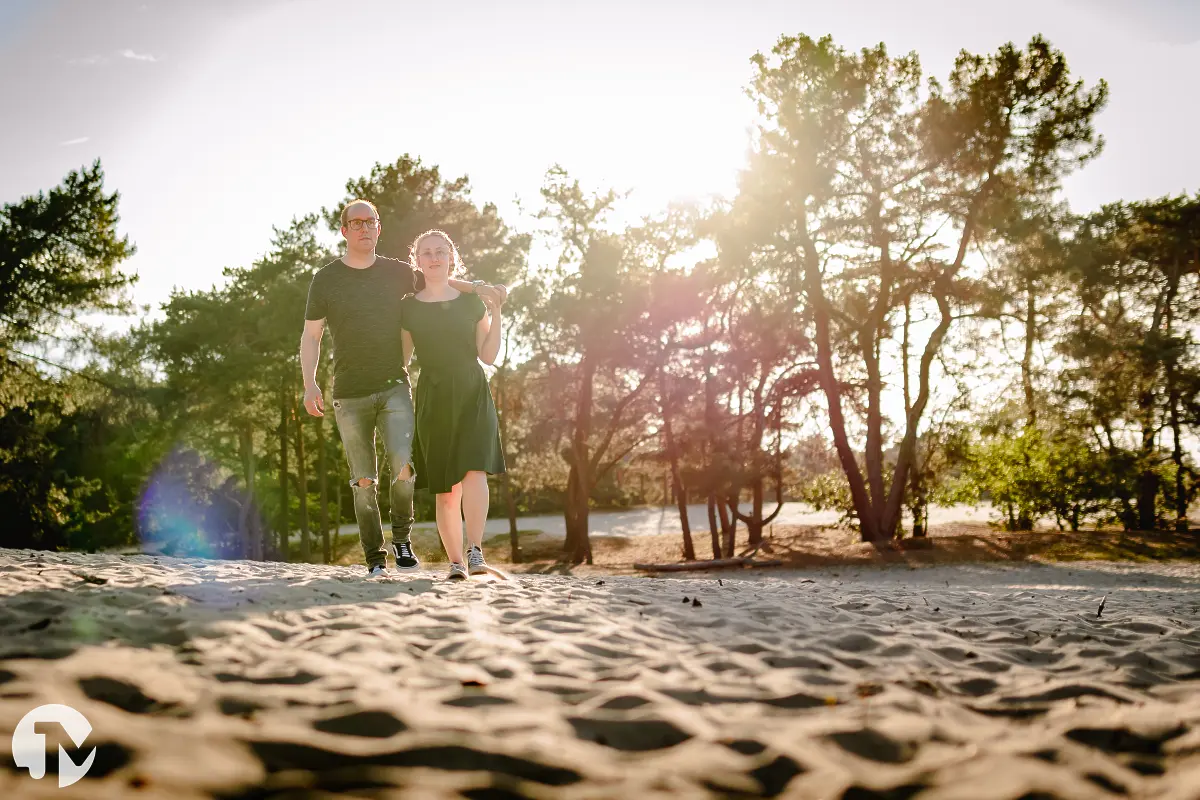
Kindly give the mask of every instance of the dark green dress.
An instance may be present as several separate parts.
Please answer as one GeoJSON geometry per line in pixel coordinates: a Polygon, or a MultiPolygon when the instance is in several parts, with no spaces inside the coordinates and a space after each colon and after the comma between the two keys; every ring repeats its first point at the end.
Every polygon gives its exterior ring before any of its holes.
{"type": "Polygon", "coordinates": [[[417,488],[427,488],[435,493],[447,493],[471,471],[482,471],[492,474],[504,473],[506,469],[499,433],[498,419],[486,376],[477,354],[476,325],[486,312],[482,301],[477,295],[464,293],[449,301],[423,302],[410,295],[401,301],[402,327],[410,332],[420,369],[414,395],[416,419],[413,458],[417,488]]]}

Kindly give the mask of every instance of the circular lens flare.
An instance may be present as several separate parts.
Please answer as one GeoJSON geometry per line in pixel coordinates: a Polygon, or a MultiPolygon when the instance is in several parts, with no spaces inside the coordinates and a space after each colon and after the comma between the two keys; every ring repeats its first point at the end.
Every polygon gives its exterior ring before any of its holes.
{"type": "Polygon", "coordinates": [[[218,483],[218,466],[194,450],[177,448],[163,459],[147,481],[139,499],[137,512],[138,530],[142,551],[175,556],[210,558],[236,558],[241,556],[240,511],[246,500],[234,477],[218,483]]]}

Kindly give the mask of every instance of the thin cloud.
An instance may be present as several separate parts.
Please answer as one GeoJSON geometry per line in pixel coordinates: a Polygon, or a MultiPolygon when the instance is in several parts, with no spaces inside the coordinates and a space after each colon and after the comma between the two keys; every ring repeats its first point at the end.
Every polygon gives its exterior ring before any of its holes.
{"type": "Polygon", "coordinates": [[[155,62],[159,59],[150,54],[141,54],[137,53],[131,49],[127,48],[120,52],[120,55],[125,58],[138,61],[155,62]]]}
{"type": "Polygon", "coordinates": [[[86,57],[69,59],[68,64],[74,66],[93,66],[103,64],[107,62],[107,57],[97,55],[88,56],[86,57]]]}
{"type": "Polygon", "coordinates": [[[60,146],[68,146],[80,144],[84,143],[88,141],[90,137],[81,137],[60,142],[60,146]]]}

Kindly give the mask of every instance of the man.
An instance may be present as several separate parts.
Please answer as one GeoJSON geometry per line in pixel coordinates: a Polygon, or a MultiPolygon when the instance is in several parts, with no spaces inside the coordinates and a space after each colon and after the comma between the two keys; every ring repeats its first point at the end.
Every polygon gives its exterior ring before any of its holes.
{"type": "MultiPolygon", "coordinates": [[[[315,272],[310,286],[300,351],[305,392],[304,403],[309,415],[324,416],[324,398],[316,379],[323,330],[328,321],[333,345],[332,398],[336,423],[350,468],[354,507],[369,577],[387,575],[386,550],[378,504],[378,466],[375,447],[376,431],[382,435],[392,470],[390,486],[392,545],[397,570],[415,571],[421,567],[411,547],[414,477],[411,465],[414,414],[407,372],[402,357],[400,299],[416,291],[419,275],[407,262],[377,255],[375,250],[382,229],[377,210],[369,200],[355,199],[341,209],[341,233],[346,241],[346,254],[315,272]]],[[[453,280],[454,289],[505,300],[505,287],[453,280]]]]}

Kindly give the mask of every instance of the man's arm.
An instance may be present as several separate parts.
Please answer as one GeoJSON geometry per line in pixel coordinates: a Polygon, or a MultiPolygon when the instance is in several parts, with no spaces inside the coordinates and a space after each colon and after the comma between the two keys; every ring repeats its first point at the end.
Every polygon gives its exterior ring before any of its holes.
{"type": "Polygon", "coordinates": [[[501,306],[507,299],[508,289],[502,284],[493,285],[484,283],[475,283],[452,278],[447,282],[450,286],[460,292],[477,294],[483,299],[491,299],[501,306]]]}
{"type": "Polygon", "coordinates": [[[325,322],[324,318],[319,320],[305,320],[301,341],[300,353],[304,388],[304,405],[310,415],[319,417],[323,415],[324,404],[322,391],[317,384],[316,374],[325,322]]]}

